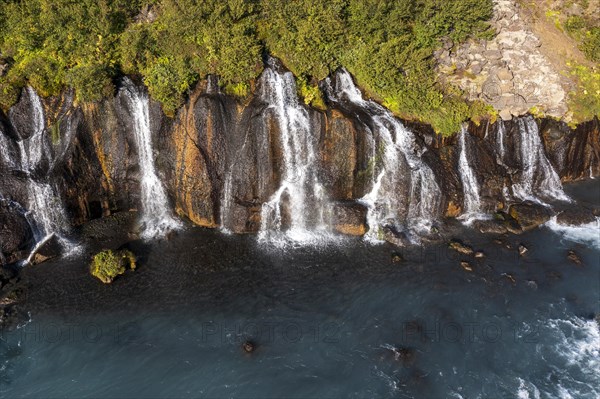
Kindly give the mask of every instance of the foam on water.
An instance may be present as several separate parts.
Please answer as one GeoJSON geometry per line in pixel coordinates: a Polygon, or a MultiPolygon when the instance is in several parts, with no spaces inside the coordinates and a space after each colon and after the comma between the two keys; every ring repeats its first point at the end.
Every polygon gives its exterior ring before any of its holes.
{"type": "Polygon", "coordinates": [[[556,364],[552,367],[560,374],[559,382],[556,386],[557,393],[548,392],[549,395],[556,395],[561,398],[600,398],[600,326],[597,320],[585,320],[575,317],[568,319],[548,319],[541,328],[555,337],[557,342],[553,347],[542,348],[542,357],[546,351],[559,358],[563,363],[562,367],[556,364]]]}
{"type": "Polygon", "coordinates": [[[600,217],[596,217],[596,221],[587,224],[577,225],[573,225],[561,224],[557,222],[557,217],[555,216],[544,225],[567,240],[592,245],[597,248],[600,248],[600,217]]]}

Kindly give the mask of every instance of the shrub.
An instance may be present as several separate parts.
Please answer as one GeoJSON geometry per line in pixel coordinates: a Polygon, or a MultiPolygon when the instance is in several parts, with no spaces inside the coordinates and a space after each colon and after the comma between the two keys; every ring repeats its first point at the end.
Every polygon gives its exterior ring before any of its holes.
{"type": "Polygon", "coordinates": [[[589,60],[596,62],[600,62],[600,27],[595,27],[590,30],[586,32],[585,36],[580,46],[580,48],[584,53],[589,60]]]}
{"type": "Polygon", "coordinates": [[[134,271],[136,267],[136,259],[133,253],[128,250],[120,250],[116,251],[110,250],[104,250],[94,256],[90,269],[91,274],[99,279],[106,284],[111,283],[114,279],[117,276],[125,273],[127,267],[134,271]]]}

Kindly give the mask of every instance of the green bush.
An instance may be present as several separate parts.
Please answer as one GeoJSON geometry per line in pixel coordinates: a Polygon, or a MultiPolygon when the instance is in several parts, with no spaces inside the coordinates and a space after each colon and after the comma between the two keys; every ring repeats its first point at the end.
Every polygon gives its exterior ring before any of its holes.
{"type": "Polygon", "coordinates": [[[133,253],[128,250],[121,250],[117,251],[109,250],[105,250],[94,255],[90,269],[90,273],[106,284],[110,283],[119,275],[124,274],[128,266],[131,270],[135,270],[136,266],[136,259],[133,253]]]}
{"type": "Polygon", "coordinates": [[[585,36],[580,46],[581,49],[589,60],[596,62],[600,62],[600,27],[595,27],[586,32],[585,36]]]}
{"type": "Polygon", "coordinates": [[[573,123],[580,123],[592,119],[600,114],[600,69],[596,67],[589,68],[582,65],[573,65],[570,72],[572,76],[576,78],[578,82],[577,90],[569,93],[569,108],[573,113],[573,123]]]}

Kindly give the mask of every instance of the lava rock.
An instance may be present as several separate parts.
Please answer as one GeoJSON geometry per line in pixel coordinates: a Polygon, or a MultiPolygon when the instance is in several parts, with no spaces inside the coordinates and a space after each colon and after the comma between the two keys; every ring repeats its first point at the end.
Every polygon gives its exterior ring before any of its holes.
{"type": "Polygon", "coordinates": [[[30,243],[32,236],[32,231],[24,215],[6,201],[0,201],[0,251],[6,254],[12,254],[19,250],[24,248],[30,243]]]}
{"type": "Polygon", "coordinates": [[[256,345],[254,342],[247,340],[242,345],[242,349],[247,353],[253,353],[256,349],[256,345]]]}
{"type": "Polygon", "coordinates": [[[596,219],[592,211],[581,207],[571,208],[565,210],[561,212],[557,215],[556,220],[559,224],[570,225],[577,225],[586,224],[590,223],[595,222],[596,219]]]}
{"type": "Polygon", "coordinates": [[[334,204],[333,211],[333,226],[337,232],[347,235],[360,236],[364,235],[367,231],[367,222],[366,218],[367,214],[367,209],[364,205],[354,202],[338,202],[334,204]]]}
{"type": "Polygon", "coordinates": [[[549,208],[542,205],[527,201],[527,202],[511,205],[509,212],[510,216],[516,220],[524,231],[531,230],[549,221],[553,214],[549,208]]]}
{"type": "Polygon", "coordinates": [[[577,265],[582,265],[582,261],[580,257],[572,250],[569,250],[567,257],[570,261],[577,265]]]}
{"type": "Polygon", "coordinates": [[[481,233],[486,234],[503,234],[508,232],[507,226],[504,222],[496,220],[480,220],[473,223],[473,227],[481,233]]]}
{"type": "Polygon", "coordinates": [[[525,256],[528,251],[529,251],[527,247],[525,245],[521,244],[520,243],[518,247],[519,255],[521,256],[525,256]]]}
{"type": "Polygon", "coordinates": [[[391,259],[392,263],[399,263],[404,261],[404,259],[402,255],[400,253],[394,252],[393,254],[392,252],[391,259]]]}
{"type": "Polygon", "coordinates": [[[470,263],[466,261],[461,261],[460,264],[462,268],[466,271],[471,272],[473,271],[473,269],[470,263]]]}
{"type": "Polygon", "coordinates": [[[474,251],[471,247],[457,240],[452,240],[449,244],[449,248],[454,250],[462,254],[467,255],[473,255],[474,251]]]}

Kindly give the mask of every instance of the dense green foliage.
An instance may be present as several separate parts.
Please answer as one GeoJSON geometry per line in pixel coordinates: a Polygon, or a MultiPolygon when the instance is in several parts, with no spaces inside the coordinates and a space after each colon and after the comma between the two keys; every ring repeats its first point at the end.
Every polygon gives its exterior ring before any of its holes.
{"type": "Polygon", "coordinates": [[[262,55],[268,53],[278,57],[299,79],[299,91],[307,103],[324,106],[316,83],[341,66],[346,66],[368,94],[383,102],[399,115],[431,122],[439,132],[450,133],[458,130],[462,121],[486,111],[482,106],[467,104],[449,88],[440,87],[435,78],[432,54],[444,36],[459,42],[472,35],[486,37],[492,34],[486,21],[492,16],[491,0],[268,0],[0,0],[0,60],[10,65],[0,80],[0,103],[7,106],[16,100],[19,87],[30,84],[43,95],[55,94],[64,86],[74,86],[79,101],[93,101],[108,95],[114,90],[114,81],[122,74],[139,75],[148,87],[151,95],[162,103],[167,112],[172,112],[184,101],[186,94],[198,80],[209,74],[217,74],[225,91],[244,97],[262,68],[262,55]]]}
{"type": "Polygon", "coordinates": [[[571,75],[577,79],[579,86],[576,91],[569,93],[569,106],[574,116],[574,123],[578,123],[593,119],[600,112],[600,68],[596,67],[588,67],[581,65],[575,64],[571,66],[571,75]]]}
{"type": "Polygon", "coordinates": [[[121,250],[117,251],[109,250],[100,252],[94,256],[90,268],[90,273],[106,284],[110,283],[119,275],[125,273],[126,269],[129,268],[134,271],[136,267],[136,259],[133,253],[128,250],[121,250]]]}

